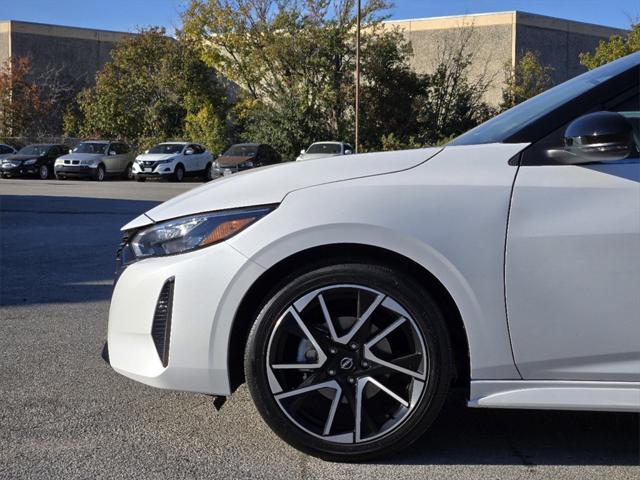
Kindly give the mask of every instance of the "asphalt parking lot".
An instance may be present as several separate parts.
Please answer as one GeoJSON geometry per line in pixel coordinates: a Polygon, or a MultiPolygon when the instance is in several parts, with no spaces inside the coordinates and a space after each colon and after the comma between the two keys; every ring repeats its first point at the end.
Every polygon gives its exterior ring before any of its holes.
{"type": "Polygon", "coordinates": [[[0,478],[209,478],[452,479],[640,479],[640,420],[639,415],[583,412],[547,412],[467,409],[462,392],[456,392],[431,430],[419,442],[396,457],[365,465],[331,464],[301,454],[280,441],[260,419],[243,387],[217,413],[209,396],[155,390],[115,374],[99,356],[105,337],[115,251],[120,238],[119,226],[161,201],[201,184],[160,183],[0,180],[0,478]]]}

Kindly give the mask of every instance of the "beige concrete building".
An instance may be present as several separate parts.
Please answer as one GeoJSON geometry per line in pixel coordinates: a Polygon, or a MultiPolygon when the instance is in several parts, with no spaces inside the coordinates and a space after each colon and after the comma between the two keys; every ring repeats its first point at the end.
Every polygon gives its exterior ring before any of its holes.
{"type": "Polygon", "coordinates": [[[95,74],[110,58],[111,51],[117,41],[130,34],[122,32],[118,32],[71,27],[8,20],[0,22],[0,61],[2,65],[10,57],[18,58],[23,57],[30,57],[33,73],[36,78],[42,72],[52,67],[61,69],[61,74],[64,80],[69,81],[77,90],[94,82],[95,74]]]}
{"type": "Polygon", "coordinates": [[[585,71],[579,60],[579,53],[594,51],[600,41],[616,34],[624,35],[629,32],[620,29],[516,11],[508,12],[389,21],[384,23],[387,28],[398,28],[413,45],[414,55],[411,63],[416,71],[422,73],[430,73],[447,53],[463,45],[473,58],[470,68],[472,81],[482,76],[493,80],[491,88],[487,91],[486,101],[494,105],[500,104],[505,76],[505,65],[513,65],[527,51],[537,52],[542,63],[554,67],[554,82],[559,83],[585,71]]]}

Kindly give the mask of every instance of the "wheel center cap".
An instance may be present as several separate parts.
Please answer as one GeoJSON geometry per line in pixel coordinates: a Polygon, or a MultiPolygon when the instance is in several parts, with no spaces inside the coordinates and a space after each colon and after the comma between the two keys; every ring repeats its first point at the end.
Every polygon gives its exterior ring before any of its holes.
{"type": "Polygon", "coordinates": [[[344,370],[351,370],[354,366],[354,360],[350,357],[343,357],[340,361],[340,368],[344,370]]]}

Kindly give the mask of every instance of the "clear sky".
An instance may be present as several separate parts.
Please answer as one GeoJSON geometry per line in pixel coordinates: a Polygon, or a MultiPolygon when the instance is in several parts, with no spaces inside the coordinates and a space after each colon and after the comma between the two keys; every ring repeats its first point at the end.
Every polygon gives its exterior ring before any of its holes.
{"type": "MultiPolygon", "coordinates": [[[[170,31],[179,25],[179,13],[188,2],[184,0],[0,0],[0,20],[19,20],[112,30],[133,31],[140,27],[152,25],[164,25],[170,31]]],[[[624,28],[628,28],[632,20],[638,20],[640,16],[640,0],[395,0],[395,7],[391,12],[392,18],[400,19],[488,12],[517,10],[624,28]]]]}

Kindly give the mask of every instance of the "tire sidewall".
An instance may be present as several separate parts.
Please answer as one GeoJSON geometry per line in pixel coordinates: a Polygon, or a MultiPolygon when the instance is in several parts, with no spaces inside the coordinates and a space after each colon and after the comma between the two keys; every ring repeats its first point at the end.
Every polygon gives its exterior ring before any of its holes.
{"type": "Polygon", "coordinates": [[[50,176],[50,170],[48,166],[46,165],[41,165],[38,169],[38,176],[41,180],[45,180],[49,178],[50,176]],[[43,172],[46,172],[44,176],[43,177],[43,172]]]}
{"type": "Polygon", "coordinates": [[[395,271],[381,265],[353,264],[341,264],[322,268],[290,277],[275,292],[261,310],[250,333],[245,354],[245,370],[248,387],[259,411],[267,423],[282,439],[309,454],[333,461],[362,461],[395,452],[413,442],[427,429],[439,412],[447,393],[452,371],[450,344],[443,317],[431,296],[412,279],[400,277],[395,271]],[[333,284],[348,284],[359,285],[375,289],[392,297],[404,307],[414,319],[423,336],[429,360],[427,383],[417,406],[410,416],[396,429],[380,438],[357,444],[334,444],[323,441],[302,431],[285,416],[271,393],[267,378],[265,361],[269,338],[277,320],[291,303],[310,291],[333,284]]]}
{"type": "Polygon", "coordinates": [[[96,169],[94,177],[94,179],[99,182],[105,181],[104,180],[106,176],[106,173],[104,165],[100,164],[96,169]],[[101,174],[102,171],[102,176],[101,174]]]}
{"type": "Polygon", "coordinates": [[[184,179],[185,171],[184,167],[180,164],[176,166],[174,173],[173,178],[175,182],[182,182],[184,179]],[[180,176],[178,172],[182,172],[180,176]]]}

